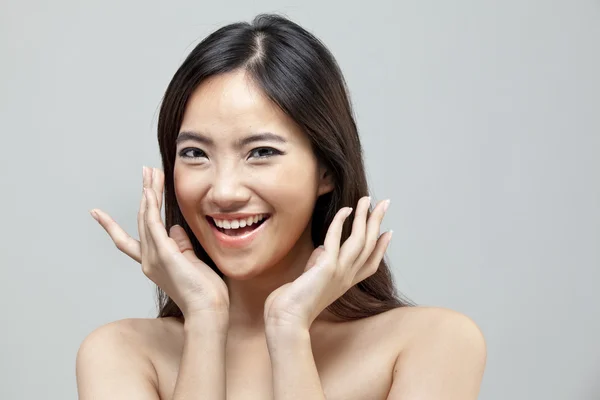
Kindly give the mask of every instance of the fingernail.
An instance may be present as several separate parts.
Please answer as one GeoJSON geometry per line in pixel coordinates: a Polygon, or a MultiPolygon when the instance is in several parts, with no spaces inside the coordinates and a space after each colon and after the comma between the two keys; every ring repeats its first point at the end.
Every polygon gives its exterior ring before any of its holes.
{"type": "Polygon", "coordinates": [[[390,237],[389,239],[390,241],[393,234],[393,230],[388,231],[390,232],[390,236],[389,234],[390,237]]]}
{"type": "Polygon", "coordinates": [[[145,166],[143,166],[143,178],[146,179],[147,177],[147,171],[145,166]]]}
{"type": "Polygon", "coordinates": [[[152,168],[152,180],[154,181],[156,179],[156,175],[157,173],[156,168],[152,168]]]}
{"type": "Polygon", "coordinates": [[[96,211],[95,210],[91,210],[89,211],[92,217],[98,222],[99,222],[99,217],[96,211]]]}
{"type": "Polygon", "coordinates": [[[346,217],[347,217],[352,213],[353,209],[352,207],[349,207],[348,211],[346,213],[346,217]]]}
{"type": "Polygon", "coordinates": [[[390,204],[391,200],[389,199],[385,201],[383,207],[383,211],[386,212],[390,204]]]}

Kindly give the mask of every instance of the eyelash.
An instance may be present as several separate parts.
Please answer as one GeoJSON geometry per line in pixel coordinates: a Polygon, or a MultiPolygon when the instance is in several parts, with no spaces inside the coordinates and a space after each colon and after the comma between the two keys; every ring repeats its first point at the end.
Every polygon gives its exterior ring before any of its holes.
{"type": "MultiPolygon", "coordinates": [[[[249,153],[251,154],[258,150],[269,150],[273,153],[272,154],[267,156],[260,156],[256,158],[263,159],[268,158],[277,155],[281,155],[284,153],[276,149],[269,147],[259,147],[254,149],[249,153]]],[[[197,148],[185,148],[179,152],[180,157],[188,159],[196,159],[201,157],[193,157],[187,156],[184,154],[190,151],[198,151],[205,155],[204,151],[201,150],[197,148]]]]}

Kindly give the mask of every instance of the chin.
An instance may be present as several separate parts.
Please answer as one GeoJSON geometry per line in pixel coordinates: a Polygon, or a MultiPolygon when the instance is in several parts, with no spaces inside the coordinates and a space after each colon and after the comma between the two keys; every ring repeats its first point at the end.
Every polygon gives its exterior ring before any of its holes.
{"type": "Polygon", "coordinates": [[[276,252],[269,251],[265,253],[259,249],[243,254],[222,252],[217,249],[213,249],[215,254],[214,258],[211,257],[221,272],[228,278],[240,281],[244,281],[252,279],[262,275],[271,275],[286,255],[290,251],[284,243],[271,241],[271,249],[280,249],[276,252]]]}
{"type": "Polygon", "coordinates": [[[215,259],[215,263],[219,269],[227,278],[239,281],[249,280],[259,275],[270,268],[264,264],[249,261],[247,257],[232,257],[230,258],[222,258],[217,261],[215,259]]]}

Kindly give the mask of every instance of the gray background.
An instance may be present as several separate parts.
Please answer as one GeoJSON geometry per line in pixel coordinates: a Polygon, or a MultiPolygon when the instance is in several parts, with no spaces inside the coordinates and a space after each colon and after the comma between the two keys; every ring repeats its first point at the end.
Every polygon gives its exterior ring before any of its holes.
{"type": "Polygon", "coordinates": [[[291,6],[280,1],[232,2],[218,6],[208,2],[28,1],[2,0],[0,14],[1,229],[0,246],[2,325],[0,331],[0,399],[75,399],[76,393],[74,364],[77,348],[86,335],[100,325],[121,318],[154,316],[153,288],[134,261],[118,251],[106,233],[87,213],[94,206],[104,209],[137,238],[136,215],[141,194],[141,165],[160,166],[155,132],[159,101],[175,70],[198,41],[223,24],[250,19],[259,12],[282,12],[321,38],[335,54],[348,81],[363,142],[374,199],[392,198],[385,228],[396,230],[388,253],[399,289],[420,304],[453,308],[473,318],[483,330],[488,344],[488,359],[480,399],[600,399],[600,303],[595,292],[600,276],[600,7],[599,1],[397,1],[345,2],[303,1],[291,6]]]}

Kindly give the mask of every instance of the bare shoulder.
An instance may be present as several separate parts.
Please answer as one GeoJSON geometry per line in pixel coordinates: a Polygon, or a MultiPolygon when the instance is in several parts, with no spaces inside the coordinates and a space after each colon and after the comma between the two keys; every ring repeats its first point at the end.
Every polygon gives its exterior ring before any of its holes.
{"type": "Polygon", "coordinates": [[[367,324],[385,336],[386,341],[389,345],[395,347],[397,353],[408,351],[412,347],[431,341],[438,341],[442,336],[451,339],[453,336],[467,338],[480,350],[485,350],[485,340],[479,327],[471,318],[461,313],[448,308],[424,306],[407,306],[393,309],[363,320],[367,324]]]}
{"type": "Polygon", "coordinates": [[[485,338],[479,326],[469,317],[451,309],[436,307],[403,307],[393,311],[394,328],[401,331],[408,336],[399,350],[393,373],[393,384],[390,398],[410,398],[414,396],[421,398],[476,399],[485,367],[487,354],[485,338]]]}
{"type": "Polygon", "coordinates": [[[77,353],[76,364],[77,385],[80,399],[126,399],[158,399],[156,387],[156,373],[149,356],[149,348],[163,329],[161,320],[154,319],[130,318],[108,323],[92,331],[82,342],[77,353]]]}
{"type": "Polygon", "coordinates": [[[388,312],[390,331],[402,336],[404,340],[399,352],[406,352],[415,347],[428,346],[432,342],[438,343],[443,340],[450,342],[454,342],[457,346],[461,344],[470,347],[471,351],[480,353],[485,356],[486,346],[485,339],[479,326],[469,317],[457,311],[448,308],[423,306],[415,306],[413,307],[402,307],[394,309],[388,312]]]}
{"type": "Polygon", "coordinates": [[[390,311],[390,317],[397,328],[410,333],[412,337],[410,342],[419,340],[436,335],[454,335],[467,336],[481,340],[483,340],[483,333],[477,324],[470,318],[464,314],[448,308],[424,306],[416,306],[412,307],[401,307],[390,311]]]}

